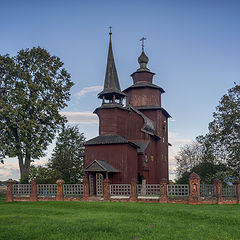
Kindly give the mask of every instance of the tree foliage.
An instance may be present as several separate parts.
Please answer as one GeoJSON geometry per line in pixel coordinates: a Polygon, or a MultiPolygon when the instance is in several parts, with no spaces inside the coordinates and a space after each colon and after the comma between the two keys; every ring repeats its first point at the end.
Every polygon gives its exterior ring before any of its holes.
{"type": "Polygon", "coordinates": [[[214,119],[209,125],[209,132],[206,137],[207,137],[212,146],[212,150],[220,163],[224,163],[233,170],[236,174],[240,176],[240,85],[235,84],[233,88],[229,89],[227,94],[222,97],[218,106],[213,114],[214,119]]]}
{"type": "Polygon", "coordinates": [[[51,184],[56,183],[56,178],[54,172],[50,169],[46,167],[40,166],[35,166],[31,165],[30,168],[29,176],[29,180],[36,178],[39,184],[51,184]]]}
{"type": "Polygon", "coordinates": [[[70,89],[73,84],[70,79],[70,74],[63,68],[63,64],[58,57],[52,56],[45,50],[39,47],[30,49],[20,50],[14,58],[8,55],[0,56],[0,146],[2,157],[17,157],[19,162],[21,178],[27,178],[29,173],[30,166],[30,162],[43,156],[47,147],[52,141],[60,126],[66,121],[64,117],[59,114],[59,111],[66,106],[66,102],[70,97],[70,89]]]}
{"type": "Polygon", "coordinates": [[[179,154],[175,157],[177,164],[178,183],[186,182],[188,177],[191,172],[195,172],[199,174],[203,181],[209,182],[213,180],[214,177],[220,178],[221,180],[234,179],[240,176],[240,85],[235,84],[233,88],[229,89],[227,94],[222,97],[213,115],[214,120],[209,123],[209,132],[204,136],[199,136],[196,138],[197,142],[183,146],[180,150],[179,154]]]}
{"type": "Polygon", "coordinates": [[[64,126],[61,131],[57,139],[56,146],[54,150],[51,158],[48,163],[48,168],[54,172],[55,180],[59,179],[63,179],[67,183],[75,183],[80,181],[83,177],[83,158],[84,148],[83,143],[84,145],[85,138],[81,132],[80,134],[78,127],[74,126],[75,127],[69,126],[64,126]]]}
{"type": "Polygon", "coordinates": [[[175,158],[177,166],[176,172],[179,177],[186,172],[188,172],[195,166],[201,162],[203,158],[202,145],[196,142],[192,142],[194,143],[183,145],[185,146],[180,147],[180,150],[177,156],[175,156],[175,158]]]}
{"type": "Polygon", "coordinates": [[[193,167],[189,170],[180,175],[181,176],[177,179],[177,183],[182,184],[187,184],[189,181],[189,177],[192,172],[193,172],[197,173],[200,177],[201,179],[201,183],[203,183],[212,184],[215,178],[216,179],[217,178],[223,181],[223,182],[229,179],[232,174],[227,167],[223,164],[216,164],[209,162],[201,162],[193,167]]]}

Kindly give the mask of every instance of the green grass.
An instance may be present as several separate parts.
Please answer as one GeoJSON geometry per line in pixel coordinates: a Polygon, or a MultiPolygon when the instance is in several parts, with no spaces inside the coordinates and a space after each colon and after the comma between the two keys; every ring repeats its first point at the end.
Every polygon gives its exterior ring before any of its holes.
{"type": "Polygon", "coordinates": [[[143,203],[110,203],[100,202],[96,203],[90,202],[21,202],[5,203],[3,197],[0,197],[0,239],[8,240],[21,239],[44,239],[48,240],[55,239],[81,239],[92,240],[122,239],[124,240],[139,239],[188,240],[200,239],[205,240],[223,240],[240,239],[240,206],[236,205],[195,205],[173,204],[143,203]]]}

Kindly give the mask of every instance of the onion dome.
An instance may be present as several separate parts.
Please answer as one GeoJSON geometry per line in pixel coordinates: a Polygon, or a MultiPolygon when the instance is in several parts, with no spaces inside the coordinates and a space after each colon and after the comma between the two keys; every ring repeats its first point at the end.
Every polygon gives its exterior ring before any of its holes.
{"type": "Polygon", "coordinates": [[[146,55],[144,51],[144,41],[147,39],[143,37],[143,38],[140,39],[141,42],[142,40],[142,52],[138,59],[138,63],[140,64],[140,68],[136,70],[139,72],[142,71],[151,71],[147,68],[147,64],[149,60],[149,59],[146,55]]]}

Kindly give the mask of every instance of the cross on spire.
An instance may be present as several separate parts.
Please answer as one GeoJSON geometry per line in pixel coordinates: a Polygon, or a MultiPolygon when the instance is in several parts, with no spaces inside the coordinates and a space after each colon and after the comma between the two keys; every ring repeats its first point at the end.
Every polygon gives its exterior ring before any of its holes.
{"type": "Polygon", "coordinates": [[[142,51],[144,51],[144,42],[146,39],[147,38],[143,37],[139,40],[142,41],[142,46],[141,44],[142,47],[142,51]]]}
{"type": "Polygon", "coordinates": [[[109,30],[109,35],[112,35],[112,26],[109,26],[110,32],[109,30]]]}

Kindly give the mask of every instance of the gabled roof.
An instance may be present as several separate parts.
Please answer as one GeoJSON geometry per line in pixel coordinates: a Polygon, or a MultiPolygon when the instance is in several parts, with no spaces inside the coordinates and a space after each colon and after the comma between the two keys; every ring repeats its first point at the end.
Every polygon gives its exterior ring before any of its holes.
{"type": "Polygon", "coordinates": [[[104,172],[120,172],[119,170],[113,167],[113,166],[106,162],[102,160],[95,160],[89,164],[84,170],[85,171],[104,172]]]}
{"type": "Polygon", "coordinates": [[[156,85],[146,81],[140,81],[138,82],[137,82],[124,90],[122,91],[125,92],[129,90],[129,89],[136,88],[142,88],[146,87],[158,89],[161,93],[162,93],[166,92],[160,87],[156,85]]]}
{"type": "Polygon", "coordinates": [[[92,139],[91,139],[84,144],[85,146],[92,145],[101,145],[118,144],[129,144],[134,147],[137,148],[138,148],[138,146],[132,142],[127,140],[127,139],[119,135],[101,135],[92,139]]]}

